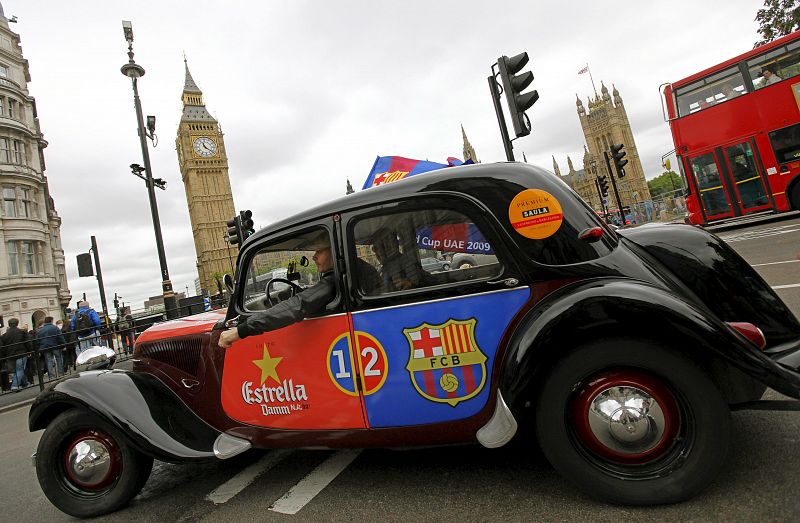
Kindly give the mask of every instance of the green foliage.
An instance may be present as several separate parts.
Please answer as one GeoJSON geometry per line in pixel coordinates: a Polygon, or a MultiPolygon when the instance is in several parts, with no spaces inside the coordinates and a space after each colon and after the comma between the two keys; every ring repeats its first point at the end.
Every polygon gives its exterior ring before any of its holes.
{"type": "Polygon", "coordinates": [[[654,198],[663,194],[672,192],[683,187],[683,183],[679,174],[671,170],[665,172],[661,175],[652,179],[647,182],[652,198],[654,198]]]}
{"type": "Polygon", "coordinates": [[[790,33],[800,28],[800,0],[765,0],[763,8],[758,10],[755,19],[759,24],[758,33],[761,35],[762,39],[756,42],[754,47],[758,47],[790,33]]]}

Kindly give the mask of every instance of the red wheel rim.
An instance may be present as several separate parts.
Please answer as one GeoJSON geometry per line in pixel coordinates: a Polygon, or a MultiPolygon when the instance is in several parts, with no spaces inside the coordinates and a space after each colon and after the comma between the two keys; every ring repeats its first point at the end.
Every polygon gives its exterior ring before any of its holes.
{"type": "Polygon", "coordinates": [[[680,410],[675,396],[660,379],[650,374],[634,370],[620,369],[599,373],[582,382],[572,400],[569,414],[578,440],[590,451],[602,459],[623,464],[645,464],[658,459],[668,452],[678,436],[681,426],[680,410]]]}
{"type": "Polygon", "coordinates": [[[74,434],[65,445],[63,455],[63,464],[66,478],[71,484],[84,490],[98,491],[110,486],[118,477],[121,470],[121,457],[119,449],[115,441],[107,434],[97,431],[87,430],[74,434]]]}

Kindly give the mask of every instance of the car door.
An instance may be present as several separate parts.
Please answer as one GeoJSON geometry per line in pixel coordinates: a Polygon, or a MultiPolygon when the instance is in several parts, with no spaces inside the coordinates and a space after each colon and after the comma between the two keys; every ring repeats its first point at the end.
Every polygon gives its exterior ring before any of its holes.
{"type": "MultiPolygon", "coordinates": [[[[282,328],[242,339],[226,350],[222,382],[222,406],[229,417],[246,424],[277,429],[355,429],[365,427],[361,400],[355,388],[354,376],[347,380],[340,378],[349,369],[337,368],[339,379],[331,370],[331,361],[350,361],[351,344],[349,319],[344,310],[339,281],[340,273],[335,269],[336,295],[322,312],[314,316],[282,328]]],[[[308,288],[318,283],[321,275],[312,259],[321,237],[333,245],[333,223],[323,222],[267,239],[243,253],[241,281],[237,282],[236,306],[243,319],[262,313],[271,305],[288,297],[291,283],[308,288]],[[267,298],[266,287],[276,274],[285,274],[287,280],[270,284],[271,296],[267,298]]],[[[331,255],[335,261],[335,247],[331,255]]]]}
{"type": "Polygon", "coordinates": [[[440,197],[435,199],[416,198],[344,216],[348,261],[348,278],[351,282],[354,368],[360,375],[368,428],[395,427],[442,422],[470,417],[480,411],[489,400],[491,379],[501,341],[511,321],[530,297],[530,289],[521,283],[512,258],[489,220],[471,202],[457,198],[440,197]],[[483,262],[473,267],[430,272],[424,271],[419,260],[431,256],[449,259],[456,253],[480,254],[483,262]]]}

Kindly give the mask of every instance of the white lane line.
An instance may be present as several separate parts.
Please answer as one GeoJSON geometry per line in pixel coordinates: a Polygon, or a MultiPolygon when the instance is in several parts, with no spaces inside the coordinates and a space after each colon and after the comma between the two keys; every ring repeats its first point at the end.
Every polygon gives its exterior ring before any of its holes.
{"type": "Polygon", "coordinates": [[[272,468],[294,452],[292,450],[280,449],[271,451],[265,456],[255,463],[249,466],[207,495],[206,499],[216,504],[221,504],[226,502],[232,498],[253,482],[257,477],[272,468]]]}
{"type": "Polygon", "coordinates": [[[782,264],[791,263],[800,263],[800,260],[789,260],[787,261],[772,262],[750,265],[753,267],[765,266],[782,264]]]}
{"type": "Polygon", "coordinates": [[[283,514],[295,514],[299,511],[318,494],[333,480],[360,454],[362,450],[343,450],[335,453],[317,467],[309,474],[294,486],[268,509],[283,514]]]}
{"type": "Polygon", "coordinates": [[[772,286],[771,288],[775,290],[781,289],[796,288],[800,287],[800,283],[796,284],[792,284],[784,285],[772,286]]]}

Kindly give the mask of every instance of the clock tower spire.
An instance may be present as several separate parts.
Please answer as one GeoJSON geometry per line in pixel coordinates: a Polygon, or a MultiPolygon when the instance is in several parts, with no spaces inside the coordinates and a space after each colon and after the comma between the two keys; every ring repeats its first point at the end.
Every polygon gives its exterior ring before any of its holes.
{"type": "Polygon", "coordinates": [[[228,171],[228,161],[222,132],[218,122],[208,113],[203,100],[203,94],[190,73],[185,57],[185,82],[182,95],[183,109],[176,140],[176,148],[180,170],[185,189],[196,252],[196,263],[201,288],[211,294],[219,292],[217,281],[224,273],[233,273],[233,263],[238,253],[237,247],[229,247],[224,238],[227,229],[226,222],[234,216],[235,211],[228,171]]]}

